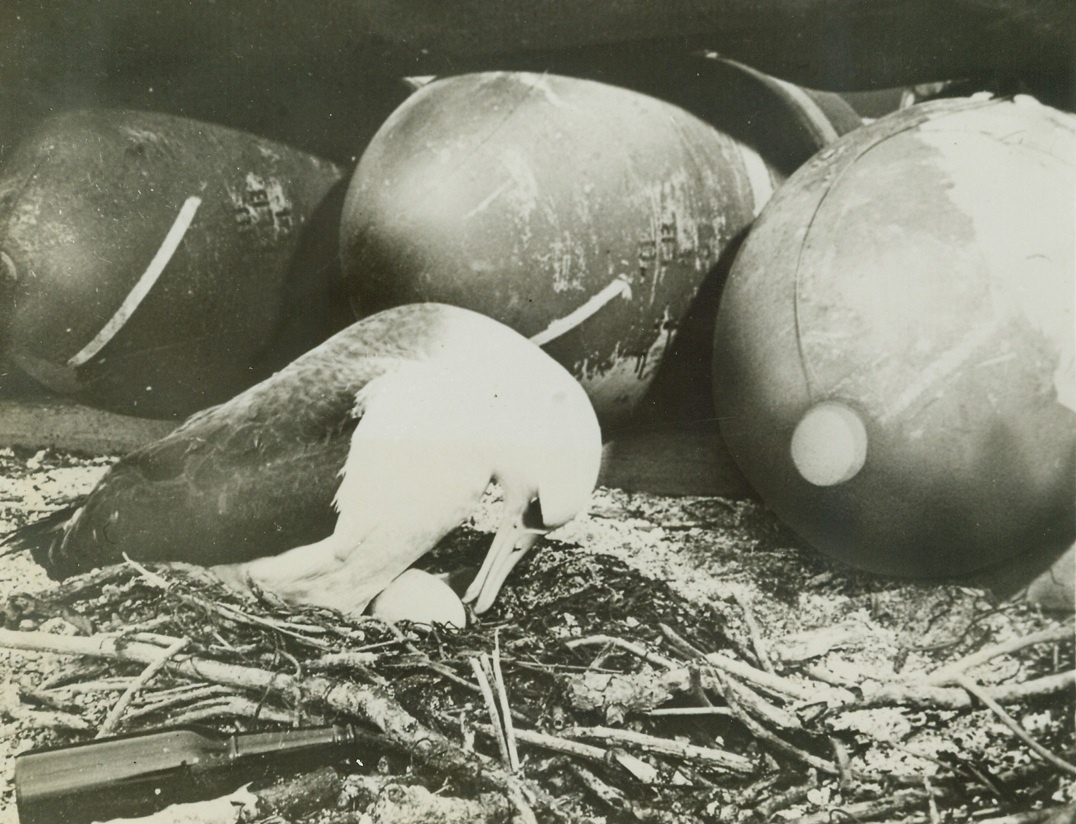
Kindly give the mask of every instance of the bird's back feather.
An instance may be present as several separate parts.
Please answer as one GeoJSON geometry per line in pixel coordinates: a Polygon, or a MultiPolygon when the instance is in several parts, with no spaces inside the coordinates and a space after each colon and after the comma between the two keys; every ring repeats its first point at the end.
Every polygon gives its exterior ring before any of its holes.
{"type": "Polygon", "coordinates": [[[77,509],[66,533],[60,528],[72,515],[60,516],[19,532],[19,546],[30,549],[52,577],[63,578],[94,567],[122,561],[124,554],[139,560],[176,560],[208,565],[222,561],[239,562],[315,541],[330,533],[336,518],[331,502],[355,424],[355,395],[370,380],[427,351],[442,314],[434,306],[417,305],[377,316],[346,329],[264,381],[223,404],[196,413],[167,436],[130,453],[115,464],[77,509]]]}

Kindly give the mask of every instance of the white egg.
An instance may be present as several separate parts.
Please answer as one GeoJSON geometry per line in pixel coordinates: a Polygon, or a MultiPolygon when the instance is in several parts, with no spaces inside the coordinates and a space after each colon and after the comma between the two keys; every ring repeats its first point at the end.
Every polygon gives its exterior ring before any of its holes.
{"type": "Polygon", "coordinates": [[[404,621],[430,625],[441,624],[463,629],[466,624],[466,616],[463,604],[459,597],[442,578],[415,568],[409,568],[390,583],[388,587],[372,600],[369,607],[369,614],[392,623],[404,621]]]}

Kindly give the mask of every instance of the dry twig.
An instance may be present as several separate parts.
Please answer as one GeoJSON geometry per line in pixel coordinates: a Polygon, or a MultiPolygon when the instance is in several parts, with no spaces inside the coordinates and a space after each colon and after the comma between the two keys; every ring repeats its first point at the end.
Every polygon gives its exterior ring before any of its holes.
{"type": "Polygon", "coordinates": [[[323,628],[296,624],[247,613],[224,604],[199,597],[190,593],[180,591],[173,583],[124,555],[126,564],[130,565],[148,584],[167,592],[178,599],[237,623],[270,629],[293,638],[302,643],[319,648],[327,649],[329,645],[322,640],[309,637],[308,633],[317,635],[324,632],[323,628]]]}
{"type": "Polygon", "coordinates": [[[495,633],[494,640],[494,651],[491,664],[494,684],[499,702],[500,716],[504,730],[507,747],[509,769],[514,773],[518,771],[520,766],[514,731],[511,709],[508,698],[500,661],[500,654],[499,635],[495,633]]]}
{"type": "MultiPolygon", "coordinates": [[[[857,706],[868,707],[888,705],[935,708],[940,709],[965,709],[973,705],[973,701],[966,691],[958,688],[894,682],[875,685],[865,683],[861,688],[864,696],[857,706]]],[[[1068,671],[1020,683],[980,688],[984,694],[999,703],[1016,703],[1035,697],[1041,697],[1070,691],[1076,683],[1076,671],[1068,671]]]]}
{"type": "Polygon", "coordinates": [[[637,747],[651,752],[683,759],[701,761],[726,770],[742,774],[750,774],[754,772],[754,764],[748,759],[737,754],[711,747],[704,747],[627,730],[599,726],[593,727],[581,727],[577,726],[565,732],[574,737],[602,740],[623,746],[637,747]]]}
{"type": "Polygon", "coordinates": [[[853,704],[855,699],[852,694],[844,690],[818,684],[803,684],[781,676],[774,675],[718,653],[707,653],[702,660],[723,672],[736,677],[773,694],[807,704],[823,701],[833,704],[853,704]]]}
{"type": "Polygon", "coordinates": [[[772,744],[779,749],[820,772],[836,776],[840,774],[838,767],[791,744],[767,729],[752,717],[739,706],[735,690],[728,687],[732,680],[726,676],[722,680],[725,685],[723,694],[735,716],[753,735],[772,744]]]}
{"type": "MultiPolygon", "coordinates": [[[[731,682],[723,681],[719,672],[710,668],[698,670],[702,687],[723,695],[727,688],[733,688],[743,708],[751,711],[773,725],[783,729],[797,729],[803,727],[797,717],[772,703],[744,684],[737,681],[730,687],[731,682]]],[[[694,659],[704,662],[706,654],[689,643],[671,628],[666,625],[661,625],[661,631],[672,645],[694,659]]],[[[671,690],[674,678],[681,676],[684,670],[675,670],[666,676],[666,683],[671,690]]],[[[681,687],[681,691],[688,691],[681,687]]]]}
{"type": "Polygon", "coordinates": [[[979,824],[1072,824],[1076,819],[1076,804],[1066,804],[1045,809],[1013,814],[981,820],[979,824]]]}
{"type": "Polygon", "coordinates": [[[747,626],[752,646],[763,670],[772,674],[776,674],[765,643],[762,632],[749,601],[741,592],[735,591],[734,597],[743,614],[744,620],[747,626]]]}
{"type": "Polygon", "coordinates": [[[1021,637],[1017,637],[996,645],[982,649],[957,661],[945,665],[935,670],[926,677],[927,683],[934,685],[944,685],[953,682],[957,676],[976,666],[1002,655],[1014,653],[1028,647],[1042,643],[1060,643],[1074,638],[1074,625],[1070,620],[1063,624],[1021,637]]]}
{"type": "MultiPolygon", "coordinates": [[[[517,739],[526,744],[564,755],[568,755],[601,764],[606,763],[609,754],[607,750],[594,746],[539,732],[521,728],[517,728],[516,733],[517,739]]],[[[491,725],[477,725],[477,729],[484,734],[491,737],[496,737],[496,728],[491,725]]]]}
{"type": "Polygon", "coordinates": [[[819,786],[817,771],[810,769],[807,781],[770,797],[758,804],[754,811],[754,819],[767,822],[777,813],[805,800],[809,792],[819,786]]]}
{"type": "Polygon", "coordinates": [[[653,652],[638,644],[618,637],[606,635],[593,635],[566,641],[565,646],[569,649],[574,649],[584,646],[606,645],[626,651],[648,663],[654,663],[666,669],[673,669],[677,667],[676,663],[665,657],[653,652]]]}
{"type": "Polygon", "coordinates": [[[504,729],[487,673],[480,658],[476,656],[469,659],[469,662],[482,694],[490,721],[490,726],[495,732],[495,738],[502,761],[507,767],[510,763],[507,743],[504,729]]]}
{"type": "Polygon", "coordinates": [[[677,707],[657,708],[648,710],[646,714],[651,717],[667,717],[671,716],[680,717],[703,716],[715,716],[719,715],[724,716],[732,715],[731,709],[727,707],[708,705],[710,706],[684,707],[677,707]]]}
{"type": "Polygon", "coordinates": [[[103,738],[113,733],[124,713],[134,698],[168,663],[176,655],[189,644],[189,638],[182,638],[176,640],[162,652],[158,658],[149,664],[120,697],[109,713],[99,729],[96,738],[103,738]]]}
{"type": "Polygon", "coordinates": [[[925,790],[916,788],[893,792],[890,797],[848,804],[818,813],[802,817],[797,820],[797,824],[841,824],[845,822],[854,822],[867,821],[891,814],[907,812],[921,807],[927,800],[928,795],[925,790]]]}
{"type": "MultiPolygon", "coordinates": [[[[295,713],[278,709],[262,701],[256,701],[241,695],[233,694],[223,694],[170,705],[169,703],[149,704],[128,710],[126,716],[129,721],[139,721],[150,716],[159,716],[166,711],[169,724],[179,724],[200,723],[210,720],[228,718],[240,718],[252,720],[269,721],[291,725],[296,722],[295,713]]],[[[307,716],[306,721],[312,720],[307,716]]]]}
{"type": "Polygon", "coordinates": [[[1044,760],[1061,770],[1071,775],[1076,775],[1076,767],[1056,755],[1033,739],[1021,725],[1008,713],[981,687],[963,675],[958,675],[953,678],[962,688],[982,702],[1022,741],[1034,752],[1044,760]]]}

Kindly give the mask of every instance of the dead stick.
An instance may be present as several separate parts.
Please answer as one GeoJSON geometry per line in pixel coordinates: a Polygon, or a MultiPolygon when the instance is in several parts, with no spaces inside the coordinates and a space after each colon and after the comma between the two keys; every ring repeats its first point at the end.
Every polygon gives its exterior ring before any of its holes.
{"type": "Polygon", "coordinates": [[[584,786],[588,790],[605,805],[614,809],[624,809],[627,805],[627,801],[621,792],[603,781],[592,772],[578,764],[573,764],[571,770],[584,786]]]}
{"type": "MultiPolygon", "coordinates": [[[[809,703],[825,700],[834,703],[851,703],[854,699],[851,693],[844,690],[816,685],[804,685],[787,678],[762,670],[718,653],[702,653],[701,657],[703,661],[716,668],[779,696],[809,703]]],[[[675,635],[675,631],[663,624],[660,629],[668,636],[675,635]]]]}
{"type": "Polygon", "coordinates": [[[704,652],[689,642],[669,625],[659,622],[658,626],[662,634],[669,643],[687,659],[704,658],[704,652]]]}
{"type": "Polygon", "coordinates": [[[934,789],[928,776],[924,775],[923,780],[924,789],[927,795],[928,811],[931,824],[940,824],[940,818],[937,806],[934,789]]]}
{"type": "Polygon", "coordinates": [[[985,704],[1010,730],[1034,752],[1044,760],[1061,770],[1071,775],[1076,775],[1076,767],[1056,755],[1033,739],[1022,726],[980,687],[967,677],[963,675],[957,675],[955,680],[962,688],[985,704]]]}
{"type": "Polygon", "coordinates": [[[898,812],[903,813],[922,806],[927,801],[927,792],[921,788],[895,791],[887,798],[849,804],[839,807],[835,806],[825,811],[796,819],[797,824],[831,824],[836,821],[864,821],[898,812]]]}
{"type": "Polygon", "coordinates": [[[492,658],[492,665],[493,681],[498,698],[502,723],[504,727],[508,753],[510,770],[514,773],[518,772],[520,766],[514,731],[514,727],[506,687],[500,662],[499,634],[495,632],[494,641],[494,652],[492,658]]]}
{"type": "Polygon", "coordinates": [[[830,744],[834,751],[835,762],[839,772],[839,786],[842,791],[846,792],[854,786],[855,779],[853,770],[851,764],[851,756],[846,745],[839,739],[835,737],[830,737],[830,744]]]}
{"type": "Polygon", "coordinates": [[[477,685],[456,674],[449,666],[427,659],[421,662],[425,667],[462,687],[468,689],[469,691],[481,693],[481,688],[477,685]]]}
{"type": "Polygon", "coordinates": [[[471,657],[469,662],[481,691],[486,707],[492,729],[496,731],[495,739],[503,763],[507,766],[509,762],[508,748],[503,727],[489,680],[481,661],[478,657],[471,657]]]}
{"type": "MultiPolygon", "coordinates": [[[[611,762],[617,764],[634,778],[645,784],[653,784],[659,779],[658,769],[621,750],[614,749],[608,750],[591,745],[525,729],[516,729],[517,739],[526,744],[564,755],[572,756],[606,766],[611,762]]],[[[476,728],[488,737],[493,735],[492,727],[480,725],[476,728]]]]}
{"type": "Polygon", "coordinates": [[[1058,806],[1040,810],[1030,811],[981,820],[979,824],[1071,824],[1076,818],[1076,804],[1067,804],[1063,806],[1058,806]]]}
{"type": "Polygon", "coordinates": [[[751,642],[762,669],[771,674],[776,674],[764,642],[761,630],[749,601],[742,593],[735,592],[734,597],[743,612],[744,620],[747,626],[751,642]]]}
{"type": "Polygon", "coordinates": [[[58,603],[70,603],[80,600],[87,595],[94,597],[98,596],[102,587],[110,583],[123,584],[121,579],[129,577],[128,571],[119,565],[98,568],[69,578],[47,591],[35,594],[31,597],[47,602],[58,603]]]}
{"type": "Polygon", "coordinates": [[[175,641],[160,654],[158,658],[149,664],[135,680],[127,688],[117,701],[100,727],[95,738],[102,738],[112,734],[126,710],[134,698],[166,665],[173,657],[189,644],[189,638],[180,638],[175,641]]]}
{"type": "MultiPolygon", "coordinates": [[[[439,733],[422,725],[381,688],[318,677],[297,678],[285,673],[278,673],[191,656],[173,659],[167,665],[170,670],[187,677],[241,688],[299,696],[333,710],[363,720],[379,730],[387,742],[419,756],[432,768],[448,773],[465,782],[477,781],[508,796],[514,803],[523,796],[522,782],[472,753],[467,752],[439,733]]],[[[146,663],[157,660],[161,647],[138,642],[118,643],[117,638],[106,636],[61,636],[38,632],[22,632],[0,629],[0,647],[146,663]]],[[[541,796],[544,810],[550,817],[563,818],[550,799],[541,796]]]]}
{"type": "MultiPolygon", "coordinates": [[[[959,688],[925,685],[915,685],[896,682],[881,685],[872,689],[864,688],[864,697],[854,708],[889,705],[916,706],[947,709],[966,709],[974,704],[967,692],[959,688]]],[[[1018,703],[1033,697],[1040,697],[1070,691],[1076,683],[1076,671],[1068,671],[1020,683],[981,688],[984,694],[999,703],[1018,703]]]]}
{"type": "Polygon", "coordinates": [[[771,820],[776,813],[802,802],[807,798],[811,790],[815,789],[819,786],[817,771],[811,770],[807,781],[800,785],[795,786],[761,801],[755,809],[755,819],[766,822],[771,820]]]}
{"type": "Polygon", "coordinates": [[[839,776],[841,772],[836,765],[796,747],[779,736],[767,729],[739,706],[735,690],[730,688],[732,683],[728,680],[724,692],[724,696],[740,722],[755,736],[770,743],[785,753],[790,755],[818,771],[828,775],[839,776]]]}
{"type": "Polygon", "coordinates": [[[809,663],[801,666],[801,672],[812,679],[837,688],[852,690],[857,688],[858,684],[851,679],[839,675],[819,664],[809,663]]]}
{"type": "Polygon", "coordinates": [[[697,707],[684,707],[658,708],[647,711],[647,715],[652,717],[671,716],[699,716],[732,715],[731,708],[720,706],[699,706],[697,707]]]}
{"type": "Polygon", "coordinates": [[[821,701],[839,704],[852,704],[855,699],[849,691],[818,684],[802,684],[787,678],[769,673],[718,653],[707,653],[703,660],[712,666],[769,692],[809,704],[821,701]]]}
{"type": "Polygon", "coordinates": [[[945,665],[927,675],[926,681],[936,686],[952,682],[956,676],[976,666],[999,656],[1012,653],[1033,645],[1044,643],[1058,643],[1074,639],[1074,628],[1071,621],[1059,626],[1053,627],[1022,637],[1018,637],[980,650],[959,660],[945,665]]]}
{"type": "MultiPolygon", "coordinates": [[[[733,668],[741,675],[772,692],[810,702],[834,698],[833,691],[828,688],[820,695],[783,678],[718,655],[713,660],[709,654],[702,657],[705,662],[722,669],[733,668]]],[[[658,664],[667,669],[667,676],[663,681],[670,679],[680,683],[689,672],[672,660],[651,652],[638,644],[609,635],[594,635],[567,641],[568,649],[586,645],[612,645],[623,649],[645,660],[658,664]]],[[[752,693],[754,708],[776,725],[788,728],[800,727],[799,721],[795,717],[765,701],[758,694],[752,693]]],[[[843,692],[837,697],[843,702],[851,701],[851,693],[846,698],[843,692]]],[[[738,689],[746,689],[741,684],[738,689]]]]}
{"type": "Polygon", "coordinates": [[[118,678],[97,679],[58,685],[43,688],[45,693],[51,693],[78,694],[100,692],[121,692],[127,689],[135,679],[131,677],[118,678]]]}
{"type": "MultiPolygon", "coordinates": [[[[741,708],[752,713],[776,727],[783,729],[802,729],[802,724],[796,716],[772,703],[743,683],[730,679],[727,683],[727,688],[732,691],[741,708]]],[[[709,689],[723,694],[719,687],[720,679],[714,672],[703,672],[703,681],[709,689]]]]}
{"type": "Polygon", "coordinates": [[[568,735],[581,738],[591,738],[606,741],[623,746],[635,746],[653,752],[689,760],[702,761],[732,772],[750,774],[754,772],[754,764],[748,759],[740,755],[715,748],[699,746],[632,731],[598,726],[599,727],[574,727],[567,731],[568,735]]]}
{"type": "MultiPolygon", "coordinates": [[[[182,592],[169,580],[157,573],[151,571],[136,561],[124,555],[125,560],[147,583],[168,593],[177,599],[219,615],[224,619],[239,623],[271,629],[291,637],[303,643],[319,648],[328,648],[328,644],[320,640],[313,639],[301,632],[295,631],[292,627],[298,626],[305,630],[305,625],[298,625],[250,614],[224,604],[211,601],[189,593],[182,592]]],[[[311,631],[317,634],[325,632],[322,628],[312,627],[311,631]]]]}
{"type": "Polygon", "coordinates": [[[220,715],[232,714],[238,717],[245,717],[275,720],[275,710],[241,695],[235,694],[225,689],[222,693],[211,693],[203,697],[193,697],[188,699],[149,703],[128,710],[126,717],[130,720],[139,720],[151,715],[165,715],[170,722],[176,722],[181,714],[189,711],[198,712],[208,706],[222,707],[227,708],[220,715]],[[265,707],[266,712],[256,712],[259,706],[265,707]],[[234,711],[227,710],[232,707],[234,711]]]}
{"type": "Polygon", "coordinates": [[[649,824],[661,824],[665,822],[679,822],[683,819],[673,813],[645,807],[638,803],[627,799],[621,791],[609,785],[588,769],[578,764],[572,764],[570,768],[572,772],[585,788],[606,805],[621,813],[620,820],[625,814],[635,820],[649,824]]]}
{"type": "Polygon", "coordinates": [[[649,650],[642,646],[628,640],[613,636],[598,634],[570,640],[564,645],[569,649],[575,649],[582,646],[606,645],[616,647],[632,654],[647,662],[655,663],[667,669],[673,669],[678,666],[675,662],[649,650]]]}
{"type": "Polygon", "coordinates": [[[157,708],[164,710],[172,707],[181,706],[210,698],[217,698],[235,695],[234,691],[226,687],[213,684],[203,685],[186,682],[177,687],[156,690],[149,694],[143,696],[141,710],[157,708]]]}
{"type": "MultiPolygon", "coordinates": [[[[746,685],[738,681],[735,684],[736,695],[742,707],[753,712],[777,727],[788,729],[797,729],[803,727],[797,717],[772,703],[746,685]]],[[[686,655],[694,659],[705,659],[705,653],[693,646],[667,625],[660,624],[662,633],[671,644],[686,655]]],[[[720,673],[716,670],[710,668],[699,672],[704,688],[722,694],[725,688],[720,679],[720,673]]],[[[672,681],[673,677],[685,672],[691,673],[682,669],[669,672],[663,680],[668,688],[677,682],[672,681]]]]}
{"type": "MultiPolygon", "coordinates": [[[[658,769],[621,750],[608,750],[591,745],[535,731],[517,728],[516,733],[518,740],[526,744],[564,755],[573,756],[596,763],[606,765],[613,761],[637,780],[645,784],[655,783],[659,777],[658,769]]],[[[493,729],[485,725],[479,725],[478,730],[489,736],[493,736],[493,729]]]]}
{"type": "MultiPolygon", "coordinates": [[[[231,717],[274,722],[293,726],[296,721],[296,714],[268,707],[264,702],[256,702],[246,698],[234,697],[196,704],[169,716],[169,724],[194,724],[231,717]]],[[[309,723],[315,723],[315,717],[304,713],[303,720],[309,723]]]]}
{"type": "MultiPolygon", "coordinates": [[[[561,754],[573,756],[600,764],[607,763],[608,751],[602,748],[535,731],[517,728],[516,735],[518,740],[526,744],[561,754]]],[[[494,728],[490,725],[476,725],[479,731],[491,737],[495,735],[494,728]]]]}

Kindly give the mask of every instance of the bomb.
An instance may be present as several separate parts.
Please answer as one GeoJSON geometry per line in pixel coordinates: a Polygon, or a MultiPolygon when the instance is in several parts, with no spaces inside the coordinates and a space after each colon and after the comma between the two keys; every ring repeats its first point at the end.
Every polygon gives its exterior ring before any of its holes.
{"type": "Polygon", "coordinates": [[[407,302],[435,301],[459,305],[488,314],[541,344],[583,383],[605,427],[624,420],[642,397],[699,285],[731,242],[753,220],[783,176],[751,147],[675,106],[643,94],[587,80],[519,72],[467,75],[436,81],[416,93],[387,120],[360,159],[345,200],[341,240],[344,273],[360,315],[407,302]]]}
{"type": "Polygon", "coordinates": [[[853,565],[882,573],[932,577],[964,574],[1045,546],[1068,547],[1076,530],[1076,382],[1073,335],[1075,118],[1023,96],[1010,100],[945,100],[904,109],[850,134],[826,148],[788,180],[756,223],[734,263],[718,312],[714,347],[715,401],[725,439],[748,479],[777,514],[814,546],[853,565]]]}
{"type": "Polygon", "coordinates": [[[50,118],[19,146],[0,174],[0,346],[4,355],[46,387],[91,405],[148,417],[178,417],[228,398],[342,326],[330,307],[339,205],[329,194],[342,175],[338,166],[280,145],[222,127],[160,114],[85,109],[50,118]]]}

